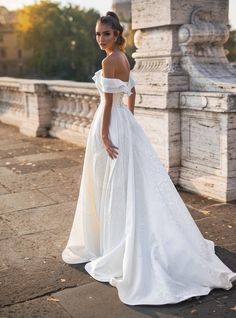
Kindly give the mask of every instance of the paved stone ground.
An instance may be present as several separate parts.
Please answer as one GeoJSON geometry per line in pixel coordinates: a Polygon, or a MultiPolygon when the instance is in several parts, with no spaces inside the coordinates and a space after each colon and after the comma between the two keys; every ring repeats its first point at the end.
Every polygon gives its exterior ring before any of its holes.
{"type": "MultiPolygon", "coordinates": [[[[71,266],[64,264],[61,258],[61,252],[64,247],[68,237],[76,205],[84,156],[84,149],[53,138],[31,138],[21,135],[16,128],[0,123],[0,253],[1,257],[0,266],[0,317],[21,318],[43,317],[54,318],[85,318],[146,317],[171,318],[208,317],[231,318],[236,317],[236,286],[228,291],[218,289],[212,291],[209,295],[191,299],[175,305],[149,306],[127,306],[119,301],[116,289],[107,283],[100,283],[91,278],[84,269],[84,265],[71,266]]],[[[236,248],[236,202],[225,204],[179,190],[181,195],[195,220],[205,237],[215,241],[217,254],[232,270],[236,271],[236,260],[235,256],[236,248]]]]}

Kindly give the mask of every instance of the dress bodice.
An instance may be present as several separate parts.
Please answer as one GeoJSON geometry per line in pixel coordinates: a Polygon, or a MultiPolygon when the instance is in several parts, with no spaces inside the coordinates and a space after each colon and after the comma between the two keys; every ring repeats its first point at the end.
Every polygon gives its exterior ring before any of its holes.
{"type": "Polygon", "coordinates": [[[133,71],[130,71],[129,81],[127,82],[121,80],[116,78],[106,78],[102,76],[102,69],[101,69],[96,72],[92,78],[93,79],[98,90],[101,98],[101,101],[104,100],[104,94],[105,92],[109,93],[113,93],[113,104],[120,104],[122,101],[123,95],[126,94],[129,96],[132,94],[131,88],[134,87],[135,83],[133,76],[133,71]]]}

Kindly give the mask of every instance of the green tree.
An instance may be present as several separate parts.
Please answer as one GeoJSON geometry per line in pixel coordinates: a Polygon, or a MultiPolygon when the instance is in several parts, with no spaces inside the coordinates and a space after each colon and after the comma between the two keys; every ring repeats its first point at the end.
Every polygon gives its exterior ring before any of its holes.
{"type": "Polygon", "coordinates": [[[132,30],[132,26],[131,19],[128,21],[126,21],[127,25],[127,27],[124,33],[124,35],[126,39],[126,47],[125,52],[129,61],[132,70],[133,66],[134,68],[135,61],[132,55],[136,50],[134,43],[134,30],[132,30]]]}
{"type": "Polygon", "coordinates": [[[96,22],[99,18],[99,14],[92,9],[85,11],[79,10],[79,7],[74,7],[70,5],[64,8],[64,13],[66,17],[70,20],[70,35],[68,44],[70,48],[70,77],[85,81],[89,80],[94,73],[101,65],[101,61],[103,57],[102,53],[96,42],[95,29],[96,22]]]}
{"type": "Polygon", "coordinates": [[[91,76],[98,67],[99,59],[98,57],[102,58],[100,50],[96,42],[95,35],[95,25],[99,15],[97,11],[93,10],[81,10],[79,6],[75,6],[69,5],[61,8],[59,2],[52,2],[48,0],[41,0],[39,3],[27,6],[18,12],[18,19],[17,30],[21,41],[26,49],[30,49],[32,53],[30,57],[27,61],[25,74],[27,77],[68,79],[82,81],[91,81],[91,76]]]}
{"type": "Polygon", "coordinates": [[[229,51],[229,55],[228,53],[227,57],[230,62],[236,62],[236,30],[231,30],[231,26],[229,26],[230,31],[229,35],[229,39],[228,40],[225,44],[224,47],[229,51]]]}

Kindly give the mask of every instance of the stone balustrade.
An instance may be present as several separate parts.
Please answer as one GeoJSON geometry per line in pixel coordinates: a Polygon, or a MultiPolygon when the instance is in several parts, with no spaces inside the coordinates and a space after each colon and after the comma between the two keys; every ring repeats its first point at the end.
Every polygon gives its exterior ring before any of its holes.
{"type": "Polygon", "coordinates": [[[95,112],[99,103],[99,95],[93,83],[80,83],[69,81],[49,81],[31,80],[8,78],[0,78],[0,120],[6,123],[18,126],[21,132],[30,136],[45,136],[50,135],[72,142],[85,147],[88,132],[95,112]]]}
{"type": "Polygon", "coordinates": [[[72,82],[59,84],[61,83],[50,82],[48,85],[48,90],[50,91],[52,98],[52,105],[51,112],[52,116],[51,120],[51,124],[49,132],[50,135],[56,137],[81,145],[86,145],[87,136],[92,120],[99,103],[99,95],[94,84],[86,83],[74,83],[72,82]]]}
{"type": "Polygon", "coordinates": [[[13,79],[4,79],[0,81],[1,82],[0,87],[0,117],[3,122],[16,125],[16,126],[20,126],[23,120],[25,112],[24,101],[24,95],[20,90],[20,85],[18,81],[14,81],[13,79]]]}

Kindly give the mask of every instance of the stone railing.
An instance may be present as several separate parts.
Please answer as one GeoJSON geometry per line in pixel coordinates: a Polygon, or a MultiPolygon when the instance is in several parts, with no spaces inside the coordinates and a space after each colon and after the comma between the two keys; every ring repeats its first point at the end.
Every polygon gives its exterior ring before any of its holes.
{"type": "Polygon", "coordinates": [[[95,112],[99,103],[99,95],[93,83],[80,83],[69,81],[47,81],[31,80],[8,78],[0,78],[0,120],[6,123],[18,126],[21,132],[30,136],[45,136],[50,135],[72,142],[85,147],[88,132],[95,112]]]}
{"type": "Polygon", "coordinates": [[[68,83],[52,82],[48,84],[48,89],[52,97],[51,122],[49,133],[52,136],[61,138],[77,144],[84,145],[86,144],[87,135],[95,112],[99,103],[99,96],[94,84],[86,83],[76,83],[72,82],[68,83]]]}
{"type": "Polygon", "coordinates": [[[15,124],[16,126],[20,126],[23,120],[25,112],[24,101],[24,95],[20,89],[20,85],[19,82],[12,80],[2,80],[0,86],[0,117],[1,121],[11,124],[15,124]]]}

